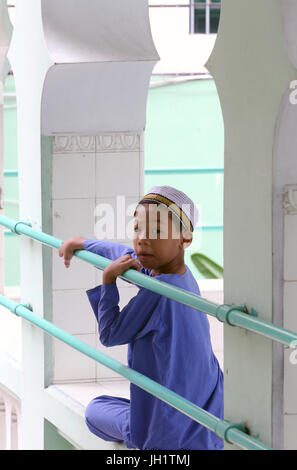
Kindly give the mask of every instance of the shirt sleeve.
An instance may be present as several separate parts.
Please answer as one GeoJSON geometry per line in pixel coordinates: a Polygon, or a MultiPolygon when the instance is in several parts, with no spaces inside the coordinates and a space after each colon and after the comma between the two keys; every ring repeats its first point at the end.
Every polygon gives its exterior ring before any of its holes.
{"type": "Polygon", "coordinates": [[[89,238],[83,242],[83,249],[94,253],[109,259],[114,260],[126,254],[130,253],[136,257],[135,253],[133,249],[127,245],[121,244],[113,241],[105,240],[101,240],[89,238]]]}
{"type": "MultiPolygon", "coordinates": [[[[113,241],[105,240],[101,240],[89,238],[83,242],[83,249],[94,253],[104,257],[111,260],[115,260],[120,257],[126,254],[130,253],[133,258],[137,258],[136,252],[132,248],[127,245],[121,244],[113,241]]],[[[141,266],[140,272],[144,274],[151,275],[151,270],[141,266]]],[[[97,266],[95,266],[98,269],[102,269],[97,266]]],[[[126,280],[129,284],[131,282],[126,280]]]]}
{"type": "Polygon", "coordinates": [[[101,290],[101,294],[98,306],[98,314],[97,318],[99,335],[101,343],[105,346],[111,346],[130,343],[131,342],[155,328],[158,322],[158,315],[153,315],[157,308],[159,302],[162,296],[147,289],[141,288],[135,297],[132,298],[124,308],[120,311],[118,304],[119,302],[119,293],[115,282],[108,284],[103,284],[100,286],[101,290]]]}

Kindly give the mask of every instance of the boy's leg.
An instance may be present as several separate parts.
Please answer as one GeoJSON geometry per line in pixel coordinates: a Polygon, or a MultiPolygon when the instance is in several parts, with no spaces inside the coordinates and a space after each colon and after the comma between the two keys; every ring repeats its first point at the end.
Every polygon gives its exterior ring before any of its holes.
{"type": "Polygon", "coordinates": [[[123,441],[129,441],[130,433],[130,400],[120,397],[115,397],[106,395],[102,395],[93,399],[88,405],[85,412],[85,417],[86,423],[90,431],[104,440],[109,441],[114,441],[118,442],[123,441]]]}

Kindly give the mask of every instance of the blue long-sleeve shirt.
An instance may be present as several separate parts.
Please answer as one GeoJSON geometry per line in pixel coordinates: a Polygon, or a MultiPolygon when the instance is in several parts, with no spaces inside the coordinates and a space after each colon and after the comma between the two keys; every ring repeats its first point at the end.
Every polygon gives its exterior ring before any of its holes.
{"type": "MultiPolygon", "coordinates": [[[[100,339],[103,345],[110,346],[128,344],[128,366],[152,379],[177,393],[223,420],[223,375],[212,349],[209,328],[209,323],[205,313],[144,288],[140,287],[138,292],[120,312],[119,305],[119,294],[116,282],[108,284],[103,284],[86,291],[97,320],[100,339]]],[[[130,388],[130,441],[139,449],[221,449],[224,441],[214,433],[164,402],[131,383],[130,388]]],[[[135,251],[128,246],[111,241],[92,239],[86,239],[82,248],[112,260],[129,253],[136,259],[135,251]]],[[[186,265],[186,273],[160,274],[153,277],[200,295],[199,287],[190,269],[186,265]]],[[[151,270],[141,267],[141,273],[152,276],[151,270]]]]}

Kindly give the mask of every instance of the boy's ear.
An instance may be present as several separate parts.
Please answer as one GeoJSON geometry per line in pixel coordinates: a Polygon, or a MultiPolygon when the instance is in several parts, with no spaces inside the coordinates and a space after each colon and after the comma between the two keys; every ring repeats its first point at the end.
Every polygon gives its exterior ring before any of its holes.
{"type": "Polygon", "coordinates": [[[192,232],[188,231],[183,231],[182,234],[183,248],[184,250],[190,246],[192,242],[193,237],[192,232]]]}

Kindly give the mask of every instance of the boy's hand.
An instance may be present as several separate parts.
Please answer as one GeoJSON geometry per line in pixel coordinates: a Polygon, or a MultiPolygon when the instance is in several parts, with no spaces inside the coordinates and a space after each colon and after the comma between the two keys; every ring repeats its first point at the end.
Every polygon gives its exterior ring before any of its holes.
{"type": "Polygon", "coordinates": [[[83,249],[83,242],[88,238],[86,238],[79,236],[74,236],[76,237],[71,237],[70,239],[63,241],[59,249],[59,255],[60,257],[64,257],[64,264],[67,269],[70,265],[70,261],[72,257],[75,250],[83,249]]]}
{"type": "Polygon", "coordinates": [[[120,275],[125,271],[131,268],[139,271],[141,268],[139,261],[131,256],[131,254],[127,254],[121,257],[120,257],[111,263],[104,269],[103,274],[103,284],[107,284],[115,282],[118,275],[120,275]]]}

